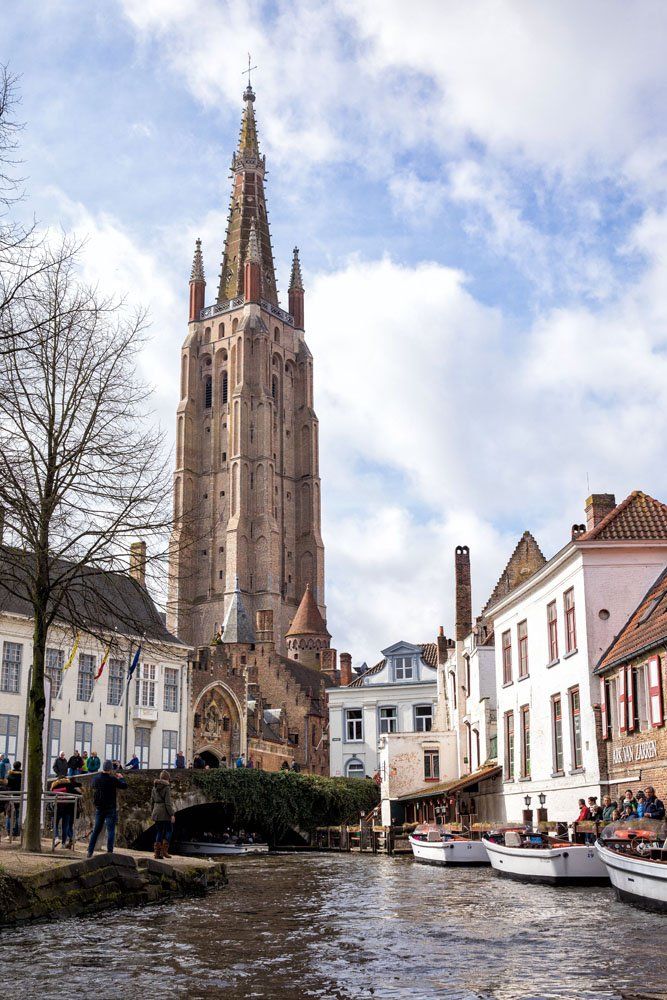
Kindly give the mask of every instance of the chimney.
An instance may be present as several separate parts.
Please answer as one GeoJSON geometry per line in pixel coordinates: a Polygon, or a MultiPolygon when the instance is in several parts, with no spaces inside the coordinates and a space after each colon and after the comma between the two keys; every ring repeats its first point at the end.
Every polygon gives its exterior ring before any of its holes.
{"type": "Polygon", "coordinates": [[[255,630],[256,640],[259,643],[274,643],[273,626],[273,610],[260,610],[256,612],[256,626],[255,630]]]}
{"type": "Polygon", "coordinates": [[[350,684],[352,680],[352,667],[351,663],[352,659],[351,654],[347,653],[340,653],[340,676],[341,686],[346,686],[350,684]]]}
{"type": "Polygon", "coordinates": [[[329,674],[333,679],[336,669],[337,651],[334,649],[326,648],[321,650],[320,659],[320,667],[323,672],[329,674]]]}
{"type": "Polygon", "coordinates": [[[582,524],[573,524],[571,531],[571,540],[574,541],[586,532],[586,526],[582,524]]]}
{"type": "Polygon", "coordinates": [[[614,494],[593,494],[586,500],[585,511],[587,521],[586,528],[589,531],[596,527],[617,506],[614,494]]]}
{"type": "Polygon", "coordinates": [[[444,664],[447,660],[448,641],[444,633],[444,627],[440,625],[437,640],[437,660],[438,664],[444,664]]]}
{"type": "Polygon", "coordinates": [[[143,587],[145,587],[146,548],[146,543],[142,541],[138,541],[130,544],[130,576],[138,582],[143,587]]]}
{"type": "Polygon", "coordinates": [[[189,288],[190,295],[189,302],[189,323],[198,320],[205,303],[205,292],[206,284],[203,266],[203,261],[201,249],[201,240],[197,238],[191,273],[189,288]]]}
{"type": "Polygon", "coordinates": [[[455,550],[455,570],[456,612],[455,635],[457,641],[463,641],[472,629],[472,602],[469,546],[457,546],[455,550]]]}

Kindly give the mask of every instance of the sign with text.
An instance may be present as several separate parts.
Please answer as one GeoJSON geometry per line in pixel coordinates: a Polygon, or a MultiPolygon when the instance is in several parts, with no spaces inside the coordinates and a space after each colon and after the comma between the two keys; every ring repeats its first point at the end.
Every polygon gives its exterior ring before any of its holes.
{"type": "Polygon", "coordinates": [[[657,756],[657,749],[656,742],[651,740],[616,748],[613,749],[613,764],[629,763],[655,759],[657,756]]]}

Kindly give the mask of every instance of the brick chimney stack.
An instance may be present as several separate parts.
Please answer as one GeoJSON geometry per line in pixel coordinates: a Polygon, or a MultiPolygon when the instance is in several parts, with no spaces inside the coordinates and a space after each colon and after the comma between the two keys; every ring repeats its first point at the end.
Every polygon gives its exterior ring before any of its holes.
{"type": "Polygon", "coordinates": [[[143,541],[138,541],[130,544],[130,576],[138,582],[143,587],[145,587],[146,549],[146,543],[143,541]]]}
{"type": "Polygon", "coordinates": [[[346,686],[350,684],[352,680],[352,659],[351,654],[342,652],[340,655],[340,676],[341,686],[346,686]]]}
{"type": "Polygon", "coordinates": [[[260,610],[256,612],[256,625],[255,629],[256,639],[258,643],[274,643],[274,633],[273,610],[268,610],[260,610]]]}
{"type": "Polygon", "coordinates": [[[457,641],[463,641],[472,629],[472,603],[471,580],[469,546],[457,546],[455,550],[455,577],[456,599],[456,612],[455,635],[457,641]]]}
{"type": "Polygon", "coordinates": [[[586,501],[585,507],[586,521],[587,521],[586,528],[589,531],[596,527],[616,506],[615,496],[612,494],[592,494],[586,501]]]}
{"type": "Polygon", "coordinates": [[[448,642],[444,632],[444,627],[439,625],[439,631],[437,639],[437,663],[443,665],[447,660],[448,642]]]}

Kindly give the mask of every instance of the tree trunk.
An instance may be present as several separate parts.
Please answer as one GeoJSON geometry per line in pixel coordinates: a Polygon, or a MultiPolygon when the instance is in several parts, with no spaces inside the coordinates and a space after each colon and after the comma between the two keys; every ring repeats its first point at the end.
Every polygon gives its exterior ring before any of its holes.
{"type": "Polygon", "coordinates": [[[44,758],[43,733],[45,714],[44,666],[47,636],[47,624],[43,608],[34,608],[34,623],[32,672],[27,715],[28,740],[27,781],[27,799],[23,845],[23,850],[41,852],[41,805],[43,762],[44,758]]]}

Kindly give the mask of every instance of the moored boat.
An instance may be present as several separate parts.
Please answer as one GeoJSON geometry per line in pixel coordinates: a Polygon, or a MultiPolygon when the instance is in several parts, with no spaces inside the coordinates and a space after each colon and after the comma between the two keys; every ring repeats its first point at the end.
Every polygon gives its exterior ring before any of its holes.
{"type": "Polygon", "coordinates": [[[574,844],[567,841],[557,840],[538,834],[523,833],[518,831],[508,831],[504,833],[490,834],[485,841],[491,866],[499,875],[517,880],[557,885],[607,883],[609,879],[606,868],[600,860],[593,844],[574,844]]]}
{"type": "Polygon", "coordinates": [[[476,840],[448,832],[437,826],[426,825],[416,828],[409,838],[415,860],[421,863],[446,866],[460,866],[488,865],[489,861],[484,840],[476,840]]]}
{"type": "Polygon", "coordinates": [[[663,821],[637,819],[612,823],[603,830],[596,845],[598,855],[606,867],[612,884],[621,900],[642,908],[667,913],[667,824],[663,821]]]}
{"type": "Polygon", "coordinates": [[[234,856],[264,854],[268,853],[269,848],[267,843],[238,843],[229,842],[225,843],[213,840],[190,840],[188,841],[180,841],[174,848],[177,853],[189,856],[234,856]]]}

